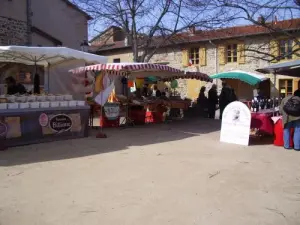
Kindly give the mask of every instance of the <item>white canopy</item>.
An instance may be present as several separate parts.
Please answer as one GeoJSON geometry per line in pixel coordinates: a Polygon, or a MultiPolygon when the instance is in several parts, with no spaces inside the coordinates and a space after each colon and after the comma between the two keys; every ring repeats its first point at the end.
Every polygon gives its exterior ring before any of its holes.
{"type": "Polygon", "coordinates": [[[39,65],[47,67],[47,66],[52,65],[58,64],[66,61],[73,60],[82,60],[88,63],[94,64],[101,63],[106,63],[107,59],[106,57],[88,53],[64,47],[37,47],[15,46],[0,46],[0,62],[11,62],[20,63],[28,65],[39,65]]]}

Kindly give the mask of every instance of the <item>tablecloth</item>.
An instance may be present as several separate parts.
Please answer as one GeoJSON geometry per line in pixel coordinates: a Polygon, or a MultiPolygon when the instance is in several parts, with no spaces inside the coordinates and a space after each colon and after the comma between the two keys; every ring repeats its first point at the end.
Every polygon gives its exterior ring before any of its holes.
{"type": "Polygon", "coordinates": [[[251,113],[251,128],[255,128],[261,130],[259,131],[268,134],[273,135],[274,131],[274,124],[271,118],[272,118],[273,114],[273,110],[266,110],[264,111],[263,111],[255,113],[251,113]]]}

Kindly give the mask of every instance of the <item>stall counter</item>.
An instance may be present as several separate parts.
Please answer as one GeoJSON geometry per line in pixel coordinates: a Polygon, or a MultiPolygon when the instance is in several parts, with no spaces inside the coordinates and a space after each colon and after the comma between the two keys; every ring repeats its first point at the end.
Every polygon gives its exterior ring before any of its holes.
{"type": "Polygon", "coordinates": [[[9,109],[0,111],[0,149],[4,149],[10,147],[53,141],[70,139],[87,137],[88,135],[89,106],[79,106],[75,107],[68,107],[48,108],[28,109],[24,110],[16,109],[9,109]]]}

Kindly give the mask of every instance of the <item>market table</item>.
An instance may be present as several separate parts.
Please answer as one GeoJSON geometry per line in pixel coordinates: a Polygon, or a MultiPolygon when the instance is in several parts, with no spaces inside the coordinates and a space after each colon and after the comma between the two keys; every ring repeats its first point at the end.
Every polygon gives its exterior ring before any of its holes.
{"type": "MultiPolygon", "coordinates": [[[[274,110],[272,109],[268,110],[262,110],[258,112],[252,112],[251,115],[251,129],[255,128],[258,129],[262,133],[273,135],[274,131],[274,125],[271,118],[274,114],[274,110]]],[[[276,111],[275,113],[277,113],[276,111]]]]}
{"type": "Polygon", "coordinates": [[[69,139],[88,137],[89,106],[78,106],[76,107],[67,107],[27,109],[22,110],[18,109],[9,109],[0,111],[0,145],[5,148],[36,143],[46,142],[69,139]]]}

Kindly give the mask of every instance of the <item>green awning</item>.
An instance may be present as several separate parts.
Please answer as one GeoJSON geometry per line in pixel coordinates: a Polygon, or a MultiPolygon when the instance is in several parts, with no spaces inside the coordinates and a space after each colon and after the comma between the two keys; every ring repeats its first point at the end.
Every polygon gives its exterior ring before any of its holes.
{"type": "Polygon", "coordinates": [[[210,78],[215,79],[237,79],[247,83],[251,85],[256,85],[256,84],[268,79],[270,79],[262,75],[257,74],[244,71],[240,71],[236,70],[237,71],[224,72],[220,73],[210,76],[210,78]]]}

